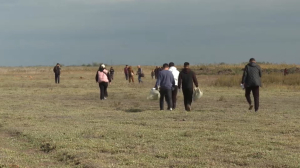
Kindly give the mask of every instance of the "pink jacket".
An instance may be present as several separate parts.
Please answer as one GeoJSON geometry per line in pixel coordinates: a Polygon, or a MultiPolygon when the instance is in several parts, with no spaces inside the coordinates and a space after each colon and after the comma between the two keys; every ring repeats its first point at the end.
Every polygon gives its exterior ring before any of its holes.
{"type": "Polygon", "coordinates": [[[108,71],[105,69],[104,68],[103,72],[98,71],[98,83],[105,82],[109,82],[108,76],[107,75],[108,71]]]}

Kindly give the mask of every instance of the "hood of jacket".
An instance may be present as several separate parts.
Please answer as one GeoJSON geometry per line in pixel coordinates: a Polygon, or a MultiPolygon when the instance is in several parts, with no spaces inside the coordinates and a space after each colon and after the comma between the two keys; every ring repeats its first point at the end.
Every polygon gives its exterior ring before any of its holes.
{"type": "Polygon", "coordinates": [[[254,67],[258,66],[255,62],[252,62],[248,63],[249,66],[254,67]]]}
{"type": "Polygon", "coordinates": [[[172,71],[177,71],[177,68],[173,66],[169,68],[169,71],[174,72],[172,71]]]}
{"type": "Polygon", "coordinates": [[[181,71],[186,74],[190,72],[191,70],[189,68],[185,68],[181,71]]]}

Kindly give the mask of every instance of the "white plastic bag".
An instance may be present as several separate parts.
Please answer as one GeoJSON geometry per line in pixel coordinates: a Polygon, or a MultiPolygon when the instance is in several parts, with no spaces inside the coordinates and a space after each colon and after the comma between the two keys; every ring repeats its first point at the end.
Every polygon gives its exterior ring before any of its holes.
{"type": "Polygon", "coordinates": [[[200,99],[203,95],[203,90],[202,92],[200,88],[195,88],[194,91],[193,95],[193,99],[194,101],[200,99]]]}
{"type": "Polygon", "coordinates": [[[160,95],[159,91],[154,88],[152,88],[150,92],[148,97],[146,98],[149,100],[159,100],[160,99],[160,95]]]}

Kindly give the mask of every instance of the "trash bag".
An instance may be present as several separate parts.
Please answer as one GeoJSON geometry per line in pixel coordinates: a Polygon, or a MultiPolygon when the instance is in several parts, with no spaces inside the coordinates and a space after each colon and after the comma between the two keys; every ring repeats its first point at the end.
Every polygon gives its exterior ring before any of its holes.
{"type": "Polygon", "coordinates": [[[200,99],[203,95],[203,91],[200,90],[200,88],[195,88],[193,94],[193,99],[194,101],[200,99]]]}
{"type": "Polygon", "coordinates": [[[147,98],[149,100],[159,100],[160,96],[160,95],[159,91],[154,88],[152,88],[147,98]]]}

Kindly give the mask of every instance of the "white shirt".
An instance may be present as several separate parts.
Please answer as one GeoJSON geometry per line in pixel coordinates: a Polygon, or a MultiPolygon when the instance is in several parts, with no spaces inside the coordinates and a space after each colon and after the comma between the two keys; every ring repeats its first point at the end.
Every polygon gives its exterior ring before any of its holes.
{"type": "Polygon", "coordinates": [[[179,72],[176,67],[173,66],[169,68],[169,71],[171,71],[174,77],[176,87],[177,85],[178,87],[178,84],[179,72]]]}

